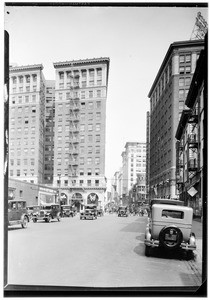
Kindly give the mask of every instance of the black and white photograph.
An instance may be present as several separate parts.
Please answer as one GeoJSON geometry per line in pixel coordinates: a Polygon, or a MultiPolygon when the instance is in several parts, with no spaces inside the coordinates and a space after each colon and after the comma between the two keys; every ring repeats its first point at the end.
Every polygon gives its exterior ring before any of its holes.
{"type": "Polygon", "coordinates": [[[105,296],[140,297],[179,296],[186,297],[207,296],[207,227],[208,223],[207,186],[208,162],[207,158],[208,82],[208,2],[165,3],[123,2],[4,2],[4,112],[3,116],[4,136],[4,151],[3,178],[4,184],[3,289],[4,297],[42,297],[105,296]]]}

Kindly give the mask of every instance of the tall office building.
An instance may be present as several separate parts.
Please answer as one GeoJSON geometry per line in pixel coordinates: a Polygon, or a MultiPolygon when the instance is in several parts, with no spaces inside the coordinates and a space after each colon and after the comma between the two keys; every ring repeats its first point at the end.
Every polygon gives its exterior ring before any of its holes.
{"type": "Polygon", "coordinates": [[[162,63],[148,96],[150,99],[150,167],[149,173],[150,197],[157,197],[172,198],[176,197],[176,178],[175,174],[176,166],[176,141],[175,136],[179,120],[182,112],[185,107],[184,103],[189,90],[190,83],[193,75],[200,52],[204,47],[204,40],[188,40],[190,41],[176,42],[171,44],[162,63]]]}
{"type": "Polygon", "coordinates": [[[125,151],[122,152],[122,165],[123,163],[122,170],[122,191],[123,195],[128,196],[129,192],[129,191],[136,182],[138,175],[141,175],[146,173],[146,143],[142,142],[127,142],[125,146],[125,151]]]}
{"type": "Polygon", "coordinates": [[[68,203],[74,204],[79,208],[85,204],[89,204],[104,205],[105,192],[106,188],[105,167],[105,139],[106,117],[106,105],[108,82],[109,62],[109,58],[95,58],[91,59],[78,60],[54,63],[56,75],[55,94],[55,114],[54,147],[54,186],[59,187],[62,198],[68,203]]]}
{"type": "Polygon", "coordinates": [[[45,108],[45,80],[42,72],[43,68],[42,64],[34,65],[10,67],[10,76],[9,119],[9,177],[33,183],[41,183],[43,180],[43,172],[44,168],[43,161],[44,128],[45,108]]]}

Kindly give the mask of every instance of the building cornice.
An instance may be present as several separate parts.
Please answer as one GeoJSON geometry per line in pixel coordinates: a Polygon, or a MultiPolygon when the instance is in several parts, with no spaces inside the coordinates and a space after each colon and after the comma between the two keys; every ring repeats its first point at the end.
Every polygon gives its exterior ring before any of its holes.
{"type": "Polygon", "coordinates": [[[205,68],[207,65],[207,61],[205,61],[205,59],[204,50],[202,50],[199,57],[195,71],[191,83],[190,89],[187,97],[185,103],[189,108],[193,108],[195,102],[198,94],[198,92],[204,80],[205,72],[204,73],[205,68]]]}
{"type": "Polygon", "coordinates": [[[41,64],[36,64],[38,65],[34,65],[20,66],[10,67],[9,70],[11,72],[15,72],[33,70],[43,70],[43,65],[41,64]]]}
{"type": "Polygon", "coordinates": [[[53,63],[54,67],[54,68],[71,67],[77,67],[85,65],[91,65],[97,63],[105,63],[109,64],[110,60],[108,57],[102,57],[100,58],[86,59],[76,60],[60,62],[57,62],[53,63]]]}
{"type": "Polygon", "coordinates": [[[174,50],[181,50],[181,48],[189,48],[197,46],[204,46],[204,40],[189,40],[187,41],[179,41],[175,42],[170,45],[162,63],[154,81],[148,95],[149,99],[150,98],[157,83],[160,77],[160,76],[164,69],[170,57],[174,50]]]}

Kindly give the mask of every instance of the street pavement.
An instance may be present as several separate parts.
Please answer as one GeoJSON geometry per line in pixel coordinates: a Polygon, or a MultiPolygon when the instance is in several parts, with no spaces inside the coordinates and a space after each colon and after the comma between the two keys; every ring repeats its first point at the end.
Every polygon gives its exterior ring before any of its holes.
{"type": "Polygon", "coordinates": [[[119,218],[116,214],[106,215],[95,220],[80,220],[78,215],[73,218],[62,218],[61,222],[53,221],[51,223],[39,222],[36,223],[30,222],[28,228],[22,230],[20,227],[12,228],[8,231],[8,285],[28,285],[98,287],[171,287],[200,286],[202,282],[202,238],[201,223],[193,222],[193,228],[196,235],[197,233],[197,249],[195,252],[195,259],[188,261],[181,254],[169,255],[155,250],[150,257],[145,257],[144,250],[144,235],[147,219],[147,217],[132,216],[119,218]]]}

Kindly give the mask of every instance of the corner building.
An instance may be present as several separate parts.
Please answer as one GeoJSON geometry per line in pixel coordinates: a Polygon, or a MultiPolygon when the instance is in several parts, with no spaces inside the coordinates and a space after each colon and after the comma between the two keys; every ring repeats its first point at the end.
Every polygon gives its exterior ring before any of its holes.
{"type": "Polygon", "coordinates": [[[197,59],[199,58],[200,52],[204,47],[204,40],[188,40],[190,41],[176,42],[171,44],[164,59],[149,93],[150,103],[150,143],[149,180],[149,191],[150,197],[173,198],[177,196],[176,183],[176,141],[175,136],[179,120],[183,110],[185,107],[185,102],[189,89],[192,77],[196,67],[197,59]]]}
{"type": "Polygon", "coordinates": [[[42,71],[43,67],[41,63],[36,65],[33,65],[10,67],[9,71],[10,76],[9,107],[9,177],[23,181],[37,184],[43,182],[43,173],[44,167],[43,158],[44,154],[43,147],[44,141],[45,95],[45,79],[42,71]]]}
{"type": "Polygon", "coordinates": [[[100,206],[104,206],[105,193],[106,189],[105,166],[105,140],[106,118],[106,105],[108,82],[109,62],[109,58],[96,58],[92,59],[78,60],[54,63],[56,75],[55,90],[55,115],[54,138],[54,172],[53,185],[59,188],[61,196],[65,203],[70,204],[74,204],[79,211],[85,204],[95,204],[100,206]]]}

